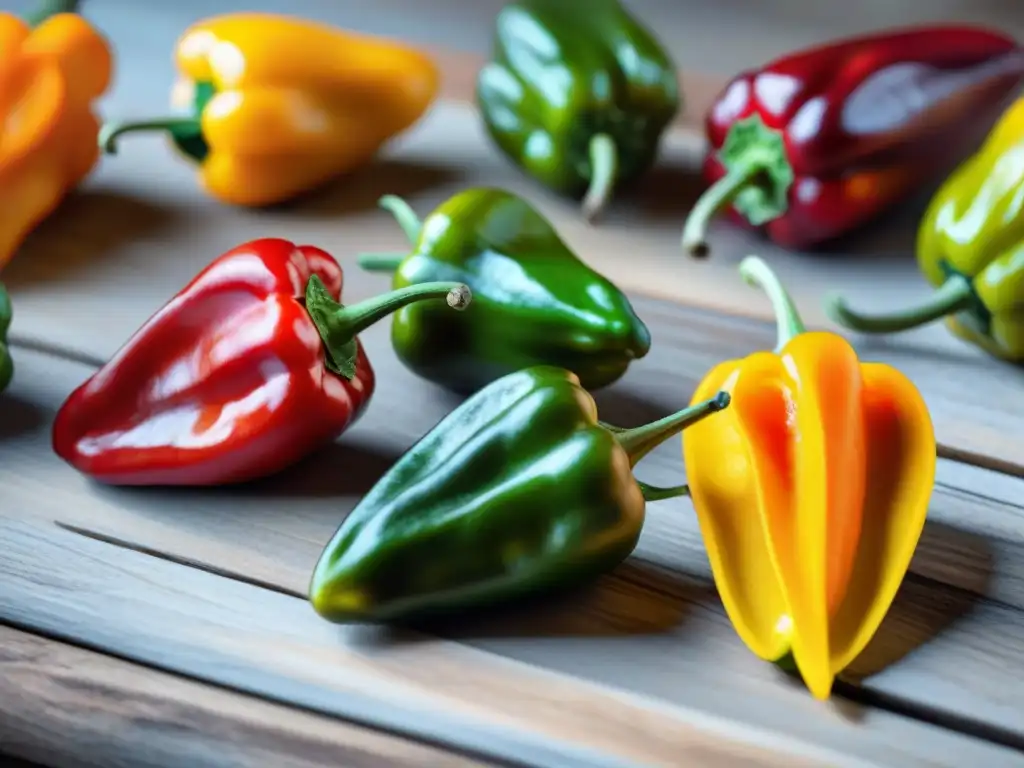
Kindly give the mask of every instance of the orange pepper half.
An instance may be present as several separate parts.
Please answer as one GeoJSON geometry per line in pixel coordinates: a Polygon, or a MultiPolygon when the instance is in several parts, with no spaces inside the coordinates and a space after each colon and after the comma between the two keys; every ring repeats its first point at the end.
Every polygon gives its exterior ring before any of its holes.
{"type": "Polygon", "coordinates": [[[719,593],[734,628],[750,650],[765,660],[778,661],[789,652],[812,695],[828,699],[835,677],[860,654],[879,627],[908,568],[925,521],[936,469],[936,444],[930,414],[920,393],[904,375],[886,364],[861,362],[845,338],[830,332],[806,332],[789,296],[768,266],[757,257],[748,257],[739,266],[745,281],[764,288],[775,309],[779,336],[777,349],[720,364],[709,373],[693,395],[694,404],[721,390],[731,394],[732,407],[715,418],[690,427],[682,439],[690,490],[719,593]]]}

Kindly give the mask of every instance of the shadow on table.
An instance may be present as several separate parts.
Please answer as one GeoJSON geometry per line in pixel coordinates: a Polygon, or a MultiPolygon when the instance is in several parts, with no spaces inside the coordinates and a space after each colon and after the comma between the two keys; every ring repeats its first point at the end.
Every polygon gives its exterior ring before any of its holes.
{"type": "MultiPolygon", "coordinates": [[[[49,416],[40,406],[10,392],[1,392],[0,397],[0,440],[12,439],[31,432],[38,432],[48,420],[49,416]]],[[[15,360],[15,376],[17,376],[17,360],[15,360]]]]}

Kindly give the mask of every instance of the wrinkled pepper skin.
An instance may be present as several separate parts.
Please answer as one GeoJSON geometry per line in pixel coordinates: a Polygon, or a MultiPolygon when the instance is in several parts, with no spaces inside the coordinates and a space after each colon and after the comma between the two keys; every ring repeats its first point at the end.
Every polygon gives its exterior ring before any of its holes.
{"type": "Polygon", "coordinates": [[[684,234],[684,248],[703,256],[708,223],[716,211],[725,209],[734,223],[759,231],[779,245],[792,249],[813,249],[866,224],[924,186],[938,180],[976,147],[1024,80],[1024,52],[1013,39],[995,30],[942,24],[903,29],[845,39],[780,57],[757,70],[741,73],[725,87],[706,115],[706,133],[711,148],[702,169],[709,188],[690,214],[684,234]]]}
{"type": "Polygon", "coordinates": [[[639,177],[654,164],[663,133],[679,110],[681,102],[675,65],[655,37],[616,0],[519,0],[504,7],[497,16],[492,62],[481,69],[477,84],[477,100],[486,128],[497,147],[543,184],[566,195],[585,196],[583,206],[587,218],[597,217],[615,187],[639,177]]]}
{"type": "Polygon", "coordinates": [[[923,275],[937,291],[924,303],[891,314],[871,317],[851,310],[840,295],[826,296],[825,309],[830,318],[846,327],[868,333],[896,333],[942,319],[953,334],[996,357],[1019,364],[1024,363],[1024,97],[1010,107],[977,154],[962,164],[948,179],[933,198],[920,224],[917,241],[917,260],[923,275]]]}
{"type": "Polygon", "coordinates": [[[316,611],[327,620],[392,623],[489,606],[522,597],[579,586],[615,568],[634,550],[644,519],[645,501],[685,495],[686,486],[658,490],[634,480],[631,468],[654,447],[712,413],[728,407],[729,397],[722,395],[648,425],[625,431],[599,424],[596,404],[570,371],[541,365],[505,376],[474,395],[435,426],[395,464],[349,514],[323,552],[312,576],[308,597],[316,611]]]}
{"type": "Polygon", "coordinates": [[[0,117],[3,123],[3,140],[0,144],[0,210],[4,211],[0,232],[0,271],[14,255],[25,239],[93,169],[98,158],[97,138],[100,124],[93,112],[93,102],[106,93],[112,79],[113,57],[106,40],[86,20],[72,12],[79,3],[50,1],[28,22],[8,13],[0,13],[0,117]]]}
{"type": "Polygon", "coordinates": [[[114,153],[119,135],[138,130],[167,130],[178,149],[199,165],[199,180],[209,195],[226,204],[257,207],[283,203],[342,176],[369,162],[386,141],[409,128],[424,115],[439,89],[439,72],[428,55],[389,40],[351,33],[311,21],[264,13],[232,13],[208,19],[189,28],[178,41],[176,60],[180,78],[174,93],[176,103],[191,105],[189,117],[107,124],[100,139],[106,151],[114,153]]]}
{"type": "Polygon", "coordinates": [[[356,334],[406,302],[447,296],[462,286],[437,283],[344,307],[336,302],[342,291],[342,271],[332,256],[319,248],[271,238],[245,242],[216,259],[152,317],[128,341],[108,363],[72,393],[57,413],[52,434],[53,451],[70,465],[101,483],[120,485],[174,485],[205,486],[254,480],[279,472],[340,435],[361,416],[375,389],[375,374],[356,334]]]}
{"type": "Polygon", "coordinates": [[[9,296],[4,286],[0,283],[0,392],[4,391],[9,385],[13,377],[14,367],[7,341],[7,335],[12,319],[12,309],[9,296]]]}
{"type": "Polygon", "coordinates": [[[585,389],[594,390],[620,379],[632,361],[644,357],[650,348],[650,333],[625,296],[614,284],[587,266],[571,252],[548,221],[526,201],[501,189],[478,188],[462,191],[438,207],[422,223],[404,201],[388,195],[380,203],[397,217],[413,249],[408,255],[363,254],[358,261],[363,268],[394,271],[393,287],[399,288],[433,280],[456,280],[469,286],[475,299],[467,311],[456,316],[425,304],[406,307],[393,315],[392,344],[401,362],[419,376],[459,393],[469,393],[516,370],[537,365],[554,365],[574,371],[585,389]]]}
{"type": "Polygon", "coordinates": [[[718,590],[737,634],[756,655],[771,662],[791,656],[814,697],[828,698],[835,678],[867,645],[889,608],[907,570],[924,525],[935,476],[936,448],[932,422],[922,395],[903,374],[885,364],[860,362],[847,340],[828,332],[806,332],[789,297],[765,263],[751,256],[739,267],[746,280],[764,286],[776,309],[780,340],[774,352],[757,352],[743,359],[724,362],[712,369],[693,394],[694,403],[719,389],[732,395],[730,410],[683,433],[683,451],[691,493],[718,590]]]}

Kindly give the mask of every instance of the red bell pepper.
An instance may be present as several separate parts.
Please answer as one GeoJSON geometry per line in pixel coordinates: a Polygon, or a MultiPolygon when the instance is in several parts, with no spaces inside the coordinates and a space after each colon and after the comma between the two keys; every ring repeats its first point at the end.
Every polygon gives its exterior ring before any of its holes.
{"type": "Polygon", "coordinates": [[[471,301],[468,289],[459,283],[439,282],[417,284],[347,307],[338,304],[344,276],[331,254],[317,248],[280,239],[261,239],[240,245],[216,259],[139,329],[108,363],[71,394],[57,414],[51,435],[55,453],[75,468],[101,482],[119,485],[215,485],[252,480],[280,471],[340,435],[362,414],[375,389],[375,374],[356,334],[401,307],[421,299],[447,298],[452,308],[463,309],[471,301]]]}
{"type": "Polygon", "coordinates": [[[914,28],[847,39],[784,56],[759,69],[740,74],[727,85],[710,108],[705,126],[710,148],[702,170],[709,187],[691,211],[683,235],[683,248],[700,257],[707,253],[705,239],[709,222],[716,212],[726,207],[731,219],[748,228],[760,229],[773,241],[788,248],[810,248],[858,227],[951,168],[976,145],[1024,79],[1024,49],[1004,34],[978,28],[948,25],[914,28]]]}

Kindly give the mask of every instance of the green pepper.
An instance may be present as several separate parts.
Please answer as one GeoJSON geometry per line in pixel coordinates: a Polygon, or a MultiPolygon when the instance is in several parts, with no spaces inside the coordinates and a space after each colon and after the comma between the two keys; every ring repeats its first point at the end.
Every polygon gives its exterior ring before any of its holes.
{"type": "Polygon", "coordinates": [[[837,324],[866,333],[895,333],[943,319],[953,335],[972,343],[995,357],[1024,364],[1024,98],[1020,99],[1004,114],[978,153],[955,171],[933,197],[918,230],[917,257],[920,270],[937,291],[921,305],[882,316],[869,316],[850,309],[840,295],[832,294],[825,298],[825,311],[837,324]]]}
{"type": "Polygon", "coordinates": [[[394,271],[394,288],[438,280],[463,282],[470,288],[474,301],[464,313],[439,312],[426,301],[400,309],[392,318],[392,343],[400,361],[417,375],[460,393],[469,393],[504,375],[534,365],[549,364],[571,369],[589,391],[609,384],[623,376],[630,362],[646,355],[651,344],[649,330],[636,315],[628,299],[614,284],[587,266],[570,251],[548,221],[525,201],[504,190],[481,188],[463,191],[442,204],[421,223],[404,200],[386,195],[380,205],[393,214],[413,245],[411,254],[362,254],[358,262],[364,269],[394,271]]]}
{"type": "Polygon", "coordinates": [[[556,191],[583,197],[583,213],[590,221],[599,214],[616,186],[640,176],[654,163],[663,133],[682,106],[675,65],[651,32],[614,0],[520,0],[504,7],[497,16],[492,61],[479,71],[476,96],[484,124],[499,149],[519,163],[525,171],[556,191]]]}
{"type": "Polygon", "coordinates": [[[9,384],[13,376],[14,368],[7,342],[7,334],[12,318],[12,306],[7,292],[4,286],[0,283],[0,392],[4,391],[9,384]]]}
{"type": "Polygon", "coordinates": [[[727,392],[643,427],[623,430],[600,424],[594,400],[569,370],[548,366],[538,366],[510,374],[490,384],[456,408],[397,461],[347,517],[321,555],[312,577],[308,598],[318,614],[332,621],[398,622],[495,604],[534,594],[577,587],[615,568],[633,551],[642,529],[646,501],[686,495],[687,487],[655,488],[636,481],[631,468],[655,447],[697,421],[730,405],[727,392]]]}

